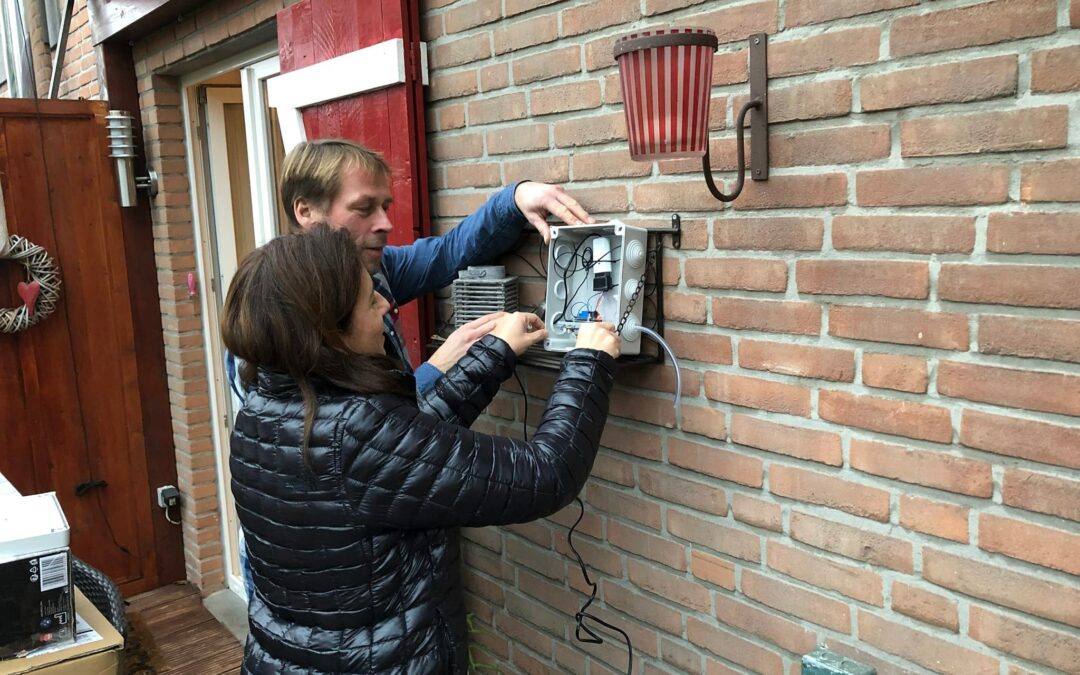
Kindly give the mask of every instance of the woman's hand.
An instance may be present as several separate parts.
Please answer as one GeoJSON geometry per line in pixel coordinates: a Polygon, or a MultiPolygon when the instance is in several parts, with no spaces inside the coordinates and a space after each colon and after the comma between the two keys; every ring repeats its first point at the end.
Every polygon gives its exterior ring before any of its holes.
{"type": "Polygon", "coordinates": [[[544,322],[536,314],[521,312],[515,312],[499,319],[491,334],[507,342],[513,350],[519,356],[532,346],[538,343],[547,337],[548,333],[544,326],[544,322]]]}
{"type": "Polygon", "coordinates": [[[498,312],[483,316],[458,328],[449,335],[444,343],[433,353],[428,362],[444,373],[457,363],[468,351],[475,342],[490,332],[503,317],[507,316],[507,312],[498,312]]]}
{"type": "Polygon", "coordinates": [[[580,325],[575,347],[592,349],[605,352],[615,358],[620,357],[620,338],[615,332],[615,325],[609,322],[587,322],[580,325]]]}

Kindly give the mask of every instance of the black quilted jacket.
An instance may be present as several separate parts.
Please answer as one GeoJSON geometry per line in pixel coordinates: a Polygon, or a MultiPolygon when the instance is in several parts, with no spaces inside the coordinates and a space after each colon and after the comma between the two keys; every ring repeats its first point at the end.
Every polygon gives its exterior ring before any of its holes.
{"type": "Polygon", "coordinates": [[[510,375],[517,359],[505,341],[489,336],[480,341],[419,402],[392,395],[360,396],[326,386],[318,388],[319,406],[310,441],[311,470],[302,458],[303,406],[296,384],[283,375],[263,372],[236,419],[231,446],[232,489],[248,546],[256,592],[250,603],[250,630],[243,666],[244,673],[465,673],[467,660],[466,630],[459,570],[457,527],[525,522],[552,514],[572,501],[589,475],[606,417],[615,361],[605,353],[583,349],[568,353],[544,415],[530,443],[476,433],[467,429],[510,375]]]}

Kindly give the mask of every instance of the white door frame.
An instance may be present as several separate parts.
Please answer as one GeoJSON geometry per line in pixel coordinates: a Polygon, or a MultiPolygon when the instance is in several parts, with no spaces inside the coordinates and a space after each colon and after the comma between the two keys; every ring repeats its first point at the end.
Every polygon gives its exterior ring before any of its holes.
{"type": "MultiPolygon", "coordinates": [[[[198,85],[214,77],[240,69],[248,142],[249,166],[252,170],[253,210],[256,220],[256,244],[260,245],[272,238],[273,217],[265,218],[265,198],[273,193],[269,190],[254,191],[257,185],[267,185],[269,168],[256,178],[256,167],[262,167],[257,142],[265,148],[268,137],[265,117],[260,112],[265,109],[262,80],[278,72],[277,43],[271,43],[247,51],[181,78],[181,109],[186,132],[184,136],[188,174],[191,178],[190,191],[198,275],[200,280],[197,291],[202,310],[205,361],[207,366],[219,506],[224,575],[227,587],[241,598],[247,600],[240,569],[233,569],[233,550],[227,511],[229,487],[227,480],[227,451],[232,420],[226,419],[229,408],[225,401],[232,395],[225,371],[224,348],[221,343],[219,302],[223,304],[225,290],[210,281],[215,278],[213,242],[209,222],[212,205],[207,198],[203,145],[198,136],[200,110],[195,93],[198,85]]],[[[229,245],[236,247],[234,238],[229,245]]],[[[235,260],[235,247],[231,254],[235,260]]]]}

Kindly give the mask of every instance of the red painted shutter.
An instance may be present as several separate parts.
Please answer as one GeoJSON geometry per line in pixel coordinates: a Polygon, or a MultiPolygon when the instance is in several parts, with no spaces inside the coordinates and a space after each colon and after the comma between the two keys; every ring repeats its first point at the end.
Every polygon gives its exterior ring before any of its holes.
{"type": "MultiPolygon", "coordinates": [[[[278,13],[278,31],[281,72],[286,73],[390,39],[403,38],[406,52],[406,83],[306,108],[303,117],[308,139],[347,138],[383,153],[393,170],[392,191],[395,200],[390,214],[395,227],[389,239],[392,245],[406,245],[429,233],[429,218],[423,93],[419,65],[419,9],[407,0],[303,0],[278,13]]],[[[414,366],[422,361],[422,347],[432,332],[432,312],[429,298],[423,298],[400,309],[399,324],[414,366]]]]}

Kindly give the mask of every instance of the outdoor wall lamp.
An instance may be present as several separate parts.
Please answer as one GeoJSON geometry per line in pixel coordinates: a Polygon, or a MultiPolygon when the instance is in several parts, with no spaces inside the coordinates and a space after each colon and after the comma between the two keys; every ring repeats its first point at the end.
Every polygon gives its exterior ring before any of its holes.
{"type": "Polygon", "coordinates": [[[110,110],[106,116],[106,128],[108,136],[109,156],[115,160],[120,199],[119,203],[123,208],[137,205],[137,188],[147,189],[152,198],[157,192],[157,177],[155,171],[149,171],[147,176],[136,176],[134,168],[135,149],[134,118],[122,110],[110,110]]]}
{"type": "Polygon", "coordinates": [[[702,157],[704,178],[710,191],[719,201],[733,201],[742,191],[746,171],[743,136],[747,113],[754,109],[750,122],[752,180],[768,180],[767,34],[763,33],[752,34],[749,39],[749,64],[750,100],[737,112],[736,127],[737,181],[731,195],[723,194],[716,186],[711,173],[708,129],[713,59],[719,41],[711,30],[702,28],[676,28],[634,32],[620,37],[614,45],[614,55],[619,67],[631,156],[634,161],[702,157]]]}

